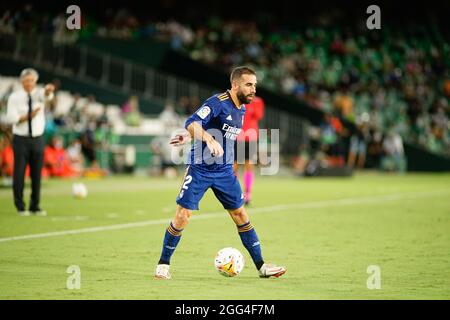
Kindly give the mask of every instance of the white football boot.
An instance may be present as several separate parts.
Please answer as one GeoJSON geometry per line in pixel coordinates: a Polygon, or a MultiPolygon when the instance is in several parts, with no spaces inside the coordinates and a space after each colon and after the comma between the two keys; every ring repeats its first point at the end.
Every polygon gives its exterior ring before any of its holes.
{"type": "Polygon", "coordinates": [[[264,278],[275,277],[279,277],[283,275],[286,271],[286,268],[281,266],[278,266],[271,264],[264,263],[260,269],[259,270],[259,277],[264,278]]]}
{"type": "Polygon", "coordinates": [[[158,264],[156,268],[155,274],[155,278],[162,279],[167,279],[165,280],[171,279],[171,276],[169,271],[170,265],[164,264],[158,264]]]}

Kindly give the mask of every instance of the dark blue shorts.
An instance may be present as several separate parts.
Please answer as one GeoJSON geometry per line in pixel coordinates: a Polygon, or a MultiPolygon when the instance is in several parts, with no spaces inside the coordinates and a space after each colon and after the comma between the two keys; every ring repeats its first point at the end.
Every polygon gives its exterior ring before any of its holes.
{"type": "Polygon", "coordinates": [[[206,191],[210,188],[212,189],[216,197],[221,203],[225,209],[230,210],[240,208],[244,203],[244,199],[241,187],[237,178],[231,169],[229,172],[209,172],[197,169],[192,165],[187,167],[186,173],[183,181],[176,201],[181,207],[192,210],[199,210],[199,203],[206,191]]]}

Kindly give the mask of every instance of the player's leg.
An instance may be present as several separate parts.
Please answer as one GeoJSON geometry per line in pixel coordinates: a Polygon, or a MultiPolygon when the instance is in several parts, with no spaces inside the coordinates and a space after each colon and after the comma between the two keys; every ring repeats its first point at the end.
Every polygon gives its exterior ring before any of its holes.
{"type": "Polygon", "coordinates": [[[249,253],[258,271],[264,263],[261,250],[259,239],[255,230],[251,223],[244,206],[242,206],[236,209],[229,209],[227,210],[237,227],[239,235],[244,246],[249,253]]]}
{"type": "Polygon", "coordinates": [[[165,231],[161,256],[156,268],[155,277],[162,279],[170,279],[171,277],[169,272],[170,260],[181,238],[182,232],[188,223],[189,219],[192,215],[192,210],[198,210],[198,203],[209,186],[206,179],[197,173],[190,166],[186,170],[180,190],[179,194],[176,200],[177,204],[176,212],[174,217],[165,231]]]}
{"type": "Polygon", "coordinates": [[[229,213],[237,227],[239,235],[244,246],[248,251],[261,277],[280,276],[285,273],[286,269],[283,267],[278,267],[264,263],[264,260],[262,256],[260,243],[256,232],[250,221],[249,217],[244,207],[244,201],[242,191],[238,180],[232,173],[228,176],[222,177],[215,179],[212,189],[215,195],[229,213]]]}
{"type": "Polygon", "coordinates": [[[156,268],[155,277],[162,279],[170,279],[171,277],[169,270],[171,256],[172,256],[178,244],[181,239],[182,232],[188,223],[189,219],[192,215],[192,211],[177,205],[176,213],[173,219],[170,223],[165,232],[163,243],[162,252],[158,264],[156,268]]]}
{"type": "Polygon", "coordinates": [[[167,228],[164,237],[162,253],[158,264],[170,264],[170,259],[176,248],[181,238],[182,232],[188,223],[189,219],[192,215],[192,211],[181,206],[177,204],[176,212],[174,217],[167,228]]]}
{"type": "Polygon", "coordinates": [[[245,208],[242,206],[237,209],[228,210],[229,214],[235,223],[237,227],[239,235],[244,246],[249,253],[259,273],[259,276],[263,278],[274,277],[279,277],[283,275],[286,271],[286,267],[279,266],[272,264],[265,263],[261,251],[261,246],[256,231],[251,223],[248,215],[245,208]]]}

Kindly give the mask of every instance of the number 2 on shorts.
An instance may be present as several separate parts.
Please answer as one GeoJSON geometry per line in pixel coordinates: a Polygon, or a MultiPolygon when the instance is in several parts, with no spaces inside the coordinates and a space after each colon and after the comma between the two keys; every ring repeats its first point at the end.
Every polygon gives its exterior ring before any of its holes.
{"type": "Polygon", "coordinates": [[[189,175],[188,176],[187,175],[183,184],[182,189],[187,190],[188,188],[188,183],[189,185],[192,181],[192,177],[193,176],[189,175]]]}

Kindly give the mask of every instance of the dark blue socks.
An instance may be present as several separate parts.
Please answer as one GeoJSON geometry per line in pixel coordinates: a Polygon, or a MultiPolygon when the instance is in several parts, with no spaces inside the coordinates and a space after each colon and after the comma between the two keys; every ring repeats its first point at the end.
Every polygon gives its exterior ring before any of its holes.
{"type": "Polygon", "coordinates": [[[165,233],[163,244],[163,247],[161,256],[158,264],[170,264],[170,259],[176,248],[181,238],[181,233],[184,229],[179,229],[181,230],[175,228],[171,222],[165,233]]]}
{"type": "Polygon", "coordinates": [[[254,263],[258,271],[264,263],[262,256],[259,240],[255,230],[249,221],[243,225],[237,226],[240,238],[244,246],[248,251],[251,256],[254,263]]]}

